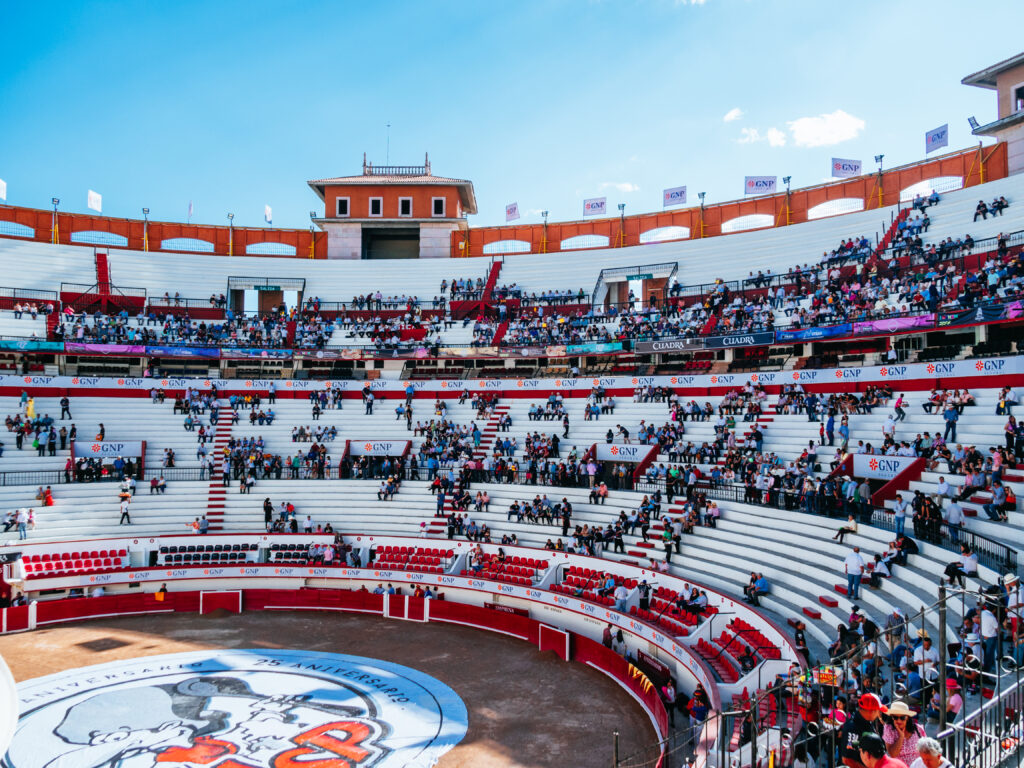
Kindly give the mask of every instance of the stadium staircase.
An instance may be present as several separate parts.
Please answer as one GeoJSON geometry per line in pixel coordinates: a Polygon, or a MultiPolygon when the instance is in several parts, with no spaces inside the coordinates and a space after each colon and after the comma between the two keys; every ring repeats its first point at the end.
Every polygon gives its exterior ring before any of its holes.
{"type": "Polygon", "coordinates": [[[503,265],[503,260],[499,259],[494,259],[490,266],[487,279],[483,290],[479,308],[479,317],[486,317],[488,308],[490,307],[493,297],[493,292],[495,287],[503,265]]]}
{"type": "Polygon", "coordinates": [[[213,445],[214,468],[210,475],[208,483],[206,516],[210,524],[210,531],[223,531],[227,496],[230,486],[224,486],[222,477],[223,471],[230,471],[230,465],[226,466],[225,451],[231,438],[234,412],[231,408],[230,401],[226,399],[220,399],[217,404],[221,407],[218,417],[213,445]]]}

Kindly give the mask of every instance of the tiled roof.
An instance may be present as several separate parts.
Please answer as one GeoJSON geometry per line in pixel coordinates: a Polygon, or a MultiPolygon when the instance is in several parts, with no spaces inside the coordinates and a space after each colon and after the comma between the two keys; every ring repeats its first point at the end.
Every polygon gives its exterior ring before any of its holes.
{"type": "Polygon", "coordinates": [[[309,185],[350,184],[368,184],[391,183],[424,184],[469,184],[470,182],[466,180],[428,175],[358,175],[354,176],[327,178],[308,181],[309,185]]]}

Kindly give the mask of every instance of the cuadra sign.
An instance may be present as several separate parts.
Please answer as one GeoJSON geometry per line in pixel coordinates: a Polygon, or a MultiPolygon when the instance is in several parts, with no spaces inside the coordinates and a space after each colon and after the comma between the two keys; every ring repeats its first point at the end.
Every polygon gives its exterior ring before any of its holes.
{"type": "Polygon", "coordinates": [[[297,768],[304,766],[372,766],[379,768],[432,765],[466,735],[468,722],[466,706],[454,691],[436,679],[404,666],[367,658],[326,653],[256,649],[184,653],[108,663],[35,679],[18,685],[21,715],[3,766],[7,768],[37,768],[60,765],[76,768],[119,766],[201,765],[211,768],[297,768]]]}

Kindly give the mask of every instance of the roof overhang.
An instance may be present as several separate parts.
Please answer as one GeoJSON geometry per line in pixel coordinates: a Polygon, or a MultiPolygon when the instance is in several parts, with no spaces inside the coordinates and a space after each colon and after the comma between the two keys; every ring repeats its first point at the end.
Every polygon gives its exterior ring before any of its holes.
{"type": "Polygon", "coordinates": [[[359,176],[339,177],[311,180],[307,182],[321,200],[325,202],[325,189],[330,186],[349,187],[368,186],[434,186],[457,187],[463,211],[468,214],[474,214],[478,212],[474,189],[471,181],[459,179],[431,176],[415,176],[361,175],[359,176]]]}
{"type": "Polygon", "coordinates": [[[1024,64],[1024,53],[1020,53],[1010,58],[967,76],[961,80],[962,84],[967,85],[994,90],[996,89],[997,77],[1000,73],[1018,66],[1024,64]]]}
{"type": "Polygon", "coordinates": [[[972,131],[972,135],[985,136],[996,136],[1004,130],[1020,123],[1024,122],[1024,111],[1020,111],[988,124],[982,125],[972,131]]]}

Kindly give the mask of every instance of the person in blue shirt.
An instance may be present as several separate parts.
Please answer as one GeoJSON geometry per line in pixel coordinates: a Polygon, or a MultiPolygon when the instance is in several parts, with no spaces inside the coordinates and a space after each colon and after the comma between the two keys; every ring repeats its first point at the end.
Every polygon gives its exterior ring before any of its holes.
{"type": "Polygon", "coordinates": [[[825,431],[829,446],[833,446],[834,444],[835,425],[834,414],[830,412],[825,425],[825,431]]]}
{"type": "Polygon", "coordinates": [[[943,436],[944,440],[955,442],[957,438],[956,437],[957,423],[959,416],[957,409],[952,403],[948,403],[943,413],[943,417],[945,421],[945,430],[943,436]]]}

